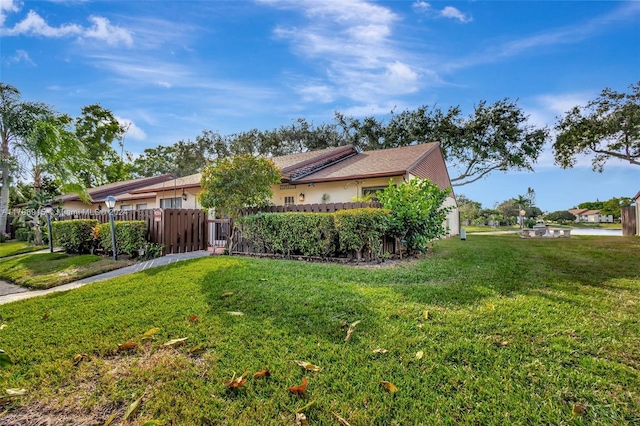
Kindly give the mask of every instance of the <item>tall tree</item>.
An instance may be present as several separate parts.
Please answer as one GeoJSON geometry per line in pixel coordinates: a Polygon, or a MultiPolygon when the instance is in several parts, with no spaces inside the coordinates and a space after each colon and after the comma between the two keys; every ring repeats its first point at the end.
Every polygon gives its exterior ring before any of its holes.
{"type": "Polygon", "coordinates": [[[217,214],[223,217],[227,216],[230,220],[230,230],[227,240],[227,247],[230,255],[233,249],[233,236],[234,228],[233,219],[238,216],[243,208],[254,206],[266,205],[273,194],[271,186],[279,183],[281,179],[281,171],[272,160],[248,154],[239,154],[229,158],[218,158],[212,163],[203,169],[201,183],[202,190],[198,195],[198,199],[202,207],[215,209],[217,214]]]}
{"type": "Polygon", "coordinates": [[[0,82],[0,161],[1,183],[2,187],[0,191],[0,228],[4,228],[7,220],[9,197],[12,178],[16,173],[18,164],[13,153],[13,148],[25,140],[35,127],[37,122],[53,114],[52,108],[42,103],[23,101],[19,90],[13,86],[0,82]]]}
{"type": "Polygon", "coordinates": [[[556,127],[558,134],[553,147],[556,163],[563,168],[570,168],[575,165],[577,155],[582,154],[593,156],[592,161],[593,170],[602,172],[605,164],[610,158],[617,158],[626,161],[634,165],[640,165],[640,81],[634,85],[629,85],[630,93],[617,92],[609,88],[604,89],[596,99],[589,102],[583,107],[577,106],[566,113],[564,117],[558,119],[556,127]]]}

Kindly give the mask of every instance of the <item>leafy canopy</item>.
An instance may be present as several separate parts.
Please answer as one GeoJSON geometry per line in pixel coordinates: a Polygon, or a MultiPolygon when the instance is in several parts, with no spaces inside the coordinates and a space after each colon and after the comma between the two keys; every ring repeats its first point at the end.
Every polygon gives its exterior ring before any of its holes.
{"type": "Polygon", "coordinates": [[[205,208],[215,208],[219,214],[228,216],[232,218],[238,216],[241,210],[247,207],[266,205],[273,194],[271,186],[280,183],[281,171],[272,160],[247,154],[240,154],[230,158],[218,158],[211,164],[205,167],[202,171],[201,185],[202,190],[198,197],[200,204],[205,208]]]}
{"type": "Polygon", "coordinates": [[[553,147],[556,163],[563,168],[570,168],[575,165],[577,156],[581,154],[593,156],[592,161],[593,170],[602,172],[606,162],[612,158],[617,158],[635,165],[640,165],[640,81],[634,85],[629,85],[630,93],[620,93],[608,88],[604,89],[596,99],[589,102],[583,107],[576,106],[557,122],[556,129],[558,133],[553,147]]]}

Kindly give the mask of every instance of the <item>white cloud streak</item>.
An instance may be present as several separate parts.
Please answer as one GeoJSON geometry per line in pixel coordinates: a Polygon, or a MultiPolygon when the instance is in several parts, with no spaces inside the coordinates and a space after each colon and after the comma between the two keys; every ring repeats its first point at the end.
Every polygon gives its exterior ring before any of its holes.
{"type": "MultiPolygon", "coordinates": [[[[89,17],[89,21],[93,24],[87,28],[76,24],[66,24],[56,27],[50,26],[37,12],[30,10],[25,18],[10,28],[4,27],[0,28],[0,34],[3,36],[39,36],[53,38],[59,38],[75,36],[81,39],[93,39],[105,42],[111,46],[115,46],[124,45],[129,47],[133,47],[133,36],[128,30],[111,24],[107,18],[96,16],[89,17]]],[[[0,10],[5,10],[18,11],[14,8],[10,9],[6,9],[4,5],[0,10]]],[[[1,21],[5,21],[5,16],[2,14],[1,21]]]]}
{"type": "Polygon", "coordinates": [[[430,3],[420,0],[413,3],[412,7],[415,12],[422,14],[429,17],[438,18],[445,18],[457,20],[462,23],[467,23],[472,22],[473,18],[471,16],[464,13],[455,7],[451,6],[445,6],[442,10],[438,10],[432,7],[430,3]]]}

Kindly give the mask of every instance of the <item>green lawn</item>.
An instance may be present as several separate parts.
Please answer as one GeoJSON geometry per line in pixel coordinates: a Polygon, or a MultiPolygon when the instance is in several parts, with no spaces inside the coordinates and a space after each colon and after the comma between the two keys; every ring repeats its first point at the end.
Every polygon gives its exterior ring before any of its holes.
{"type": "Polygon", "coordinates": [[[0,306],[3,328],[0,332],[0,346],[15,363],[0,369],[0,388],[25,388],[28,394],[5,405],[7,424],[22,424],[42,412],[55,424],[104,424],[112,414],[119,425],[128,407],[141,396],[139,407],[124,424],[210,425],[294,425],[295,410],[313,402],[304,412],[311,425],[339,425],[337,415],[354,425],[473,424],[590,424],[595,425],[638,424],[640,416],[640,239],[631,237],[549,239],[526,240],[510,235],[441,241],[431,257],[382,269],[235,257],[212,257],[183,262],[53,295],[0,306]],[[229,390],[224,384],[246,372],[252,373],[243,387],[229,390]],[[308,378],[307,394],[296,395],[286,389],[300,384],[308,378]],[[293,361],[307,361],[322,368],[321,372],[305,371],[293,361]],[[163,348],[163,343],[176,338],[189,338],[183,346],[163,348]],[[118,344],[136,342],[141,346],[130,351],[118,351],[118,344]],[[207,351],[193,357],[187,351],[200,343],[207,351]],[[143,334],[156,326],[160,329],[151,339],[142,341],[143,334]],[[398,391],[390,394],[379,382],[393,382],[398,391]],[[252,374],[266,368],[272,376],[253,379],[252,374]],[[361,320],[346,343],[348,325],[361,320]]]}
{"type": "Polygon", "coordinates": [[[16,241],[0,243],[0,258],[36,251],[46,248],[45,246],[35,246],[30,244],[26,242],[16,241]]]}
{"type": "Polygon", "coordinates": [[[129,261],[115,261],[92,255],[69,255],[62,253],[37,253],[0,260],[0,280],[11,282],[23,286],[38,289],[49,288],[126,266],[133,263],[129,261]]]}

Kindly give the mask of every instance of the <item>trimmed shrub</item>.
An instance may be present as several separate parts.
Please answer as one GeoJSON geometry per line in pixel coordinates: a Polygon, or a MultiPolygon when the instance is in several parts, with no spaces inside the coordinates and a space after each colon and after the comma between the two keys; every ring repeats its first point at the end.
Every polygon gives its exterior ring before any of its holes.
{"type": "MultiPolygon", "coordinates": [[[[138,250],[146,246],[147,225],[145,221],[114,221],[115,228],[116,244],[118,254],[126,254],[132,257],[138,256],[138,250]]],[[[99,235],[100,244],[105,252],[113,252],[111,234],[110,223],[99,224],[99,230],[95,234],[99,235]]]]}
{"type": "Polygon", "coordinates": [[[66,253],[79,254],[90,254],[94,246],[92,230],[99,222],[93,219],[79,219],[75,220],[57,221],[52,223],[52,228],[54,239],[54,244],[64,249],[66,253]]]}
{"type": "Polygon", "coordinates": [[[254,243],[254,250],[284,254],[288,256],[295,254],[326,257],[334,252],[336,247],[336,235],[333,215],[324,213],[293,213],[260,213],[239,218],[237,222],[245,236],[254,243]]]}
{"type": "Polygon", "coordinates": [[[29,228],[25,227],[20,227],[15,230],[15,236],[18,241],[28,242],[32,242],[33,241],[33,237],[32,233],[29,228]]]}
{"type": "Polygon", "coordinates": [[[345,210],[339,211],[334,214],[336,230],[338,234],[340,251],[345,251],[352,250],[356,251],[358,261],[362,260],[362,256],[366,252],[371,254],[372,258],[378,258],[381,252],[381,241],[387,229],[390,215],[390,210],[373,208],[363,208],[361,209],[345,210]]]}

